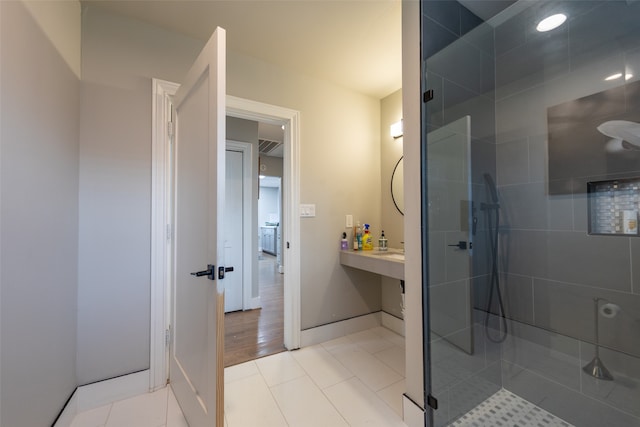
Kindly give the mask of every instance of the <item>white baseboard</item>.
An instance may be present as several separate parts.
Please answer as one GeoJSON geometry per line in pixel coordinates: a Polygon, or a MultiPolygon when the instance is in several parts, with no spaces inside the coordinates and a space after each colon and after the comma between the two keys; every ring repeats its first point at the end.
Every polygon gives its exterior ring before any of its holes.
{"type": "Polygon", "coordinates": [[[380,312],[376,312],[341,321],[336,322],[301,331],[301,347],[310,346],[368,329],[381,325],[381,317],[380,312]]]}
{"type": "Polygon", "coordinates": [[[381,313],[382,326],[383,326],[404,337],[405,335],[404,320],[398,318],[383,311],[381,313]]]}
{"type": "Polygon", "coordinates": [[[149,392],[149,380],[150,370],[143,371],[83,386],[77,388],[72,397],[65,407],[54,427],[69,427],[77,413],[89,410],[121,400],[149,392]]]}
{"type": "Polygon", "coordinates": [[[72,396],[67,403],[64,408],[62,412],[56,421],[53,427],[70,427],[72,424],[74,419],[78,412],[78,391],[77,387],[72,396]]]}
{"type": "Polygon", "coordinates": [[[249,307],[248,310],[256,309],[261,308],[261,300],[259,296],[258,297],[252,298],[251,299],[249,303],[249,307]]]}
{"type": "Polygon", "coordinates": [[[149,380],[150,370],[143,371],[79,387],[78,404],[78,411],[80,412],[95,408],[117,401],[145,393],[149,391],[149,380]]]}
{"type": "Polygon", "coordinates": [[[405,424],[409,427],[424,427],[424,413],[423,409],[419,406],[412,400],[403,394],[403,419],[405,424]]]}

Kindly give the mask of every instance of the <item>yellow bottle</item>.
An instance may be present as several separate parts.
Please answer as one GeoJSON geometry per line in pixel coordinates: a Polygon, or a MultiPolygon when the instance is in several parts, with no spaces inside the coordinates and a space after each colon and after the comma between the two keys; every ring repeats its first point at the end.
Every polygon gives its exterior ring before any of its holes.
{"type": "Polygon", "coordinates": [[[369,224],[364,224],[365,230],[364,228],[364,233],[362,239],[362,249],[365,251],[369,250],[373,250],[374,246],[373,244],[373,240],[369,230],[369,224]]]}

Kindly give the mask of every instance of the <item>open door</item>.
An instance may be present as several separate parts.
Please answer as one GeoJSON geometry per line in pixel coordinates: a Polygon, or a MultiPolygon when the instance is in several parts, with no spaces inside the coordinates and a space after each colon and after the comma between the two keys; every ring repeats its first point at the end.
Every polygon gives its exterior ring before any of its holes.
{"type": "Polygon", "coordinates": [[[224,337],[224,248],[223,215],[225,194],[225,30],[217,28],[188,73],[175,98],[176,121],[175,222],[175,256],[172,329],[173,337],[170,355],[170,384],[187,421],[191,427],[223,427],[224,385],[223,349],[224,337]]]}

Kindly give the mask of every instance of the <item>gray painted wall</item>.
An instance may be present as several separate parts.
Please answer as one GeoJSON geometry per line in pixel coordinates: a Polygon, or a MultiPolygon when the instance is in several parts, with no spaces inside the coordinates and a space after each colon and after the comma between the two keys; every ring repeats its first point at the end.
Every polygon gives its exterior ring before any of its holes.
{"type": "Polygon", "coordinates": [[[95,13],[89,8],[84,13],[82,27],[82,83],[80,145],[80,188],[78,324],[78,379],[81,385],[149,368],[151,142],[151,76],[177,82],[183,76],[200,49],[201,43],[133,21],[95,13]]]}
{"type": "MultiPolygon", "coordinates": [[[[2,409],[0,426],[42,426],[51,425],[76,387],[76,326],[78,233],[78,162],[79,78],[54,46],[57,34],[45,33],[22,2],[0,2],[0,33],[2,60],[0,85],[2,154],[0,166],[0,219],[0,297],[1,301],[0,360],[0,404],[2,409]]],[[[59,9],[55,19],[61,16],[65,18],[60,25],[80,25],[80,4],[67,3],[59,9]]],[[[78,44],[72,51],[79,61],[79,32],[73,38],[78,44]]]]}
{"type": "Polygon", "coordinates": [[[283,177],[283,158],[262,155],[260,157],[260,166],[265,169],[260,173],[268,176],[283,177]]]}

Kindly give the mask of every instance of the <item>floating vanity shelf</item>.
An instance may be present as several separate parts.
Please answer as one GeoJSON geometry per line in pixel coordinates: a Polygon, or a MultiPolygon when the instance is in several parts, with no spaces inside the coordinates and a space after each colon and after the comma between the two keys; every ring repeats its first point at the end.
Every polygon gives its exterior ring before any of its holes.
{"type": "Polygon", "coordinates": [[[587,183],[588,197],[589,229],[589,234],[596,235],[638,236],[638,214],[640,210],[640,178],[626,179],[592,182],[587,183]]]}
{"type": "Polygon", "coordinates": [[[340,263],[343,265],[367,271],[381,275],[398,279],[404,280],[404,253],[399,250],[380,251],[376,250],[370,251],[360,251],[344,250],[340,252],[340,263]]]}

